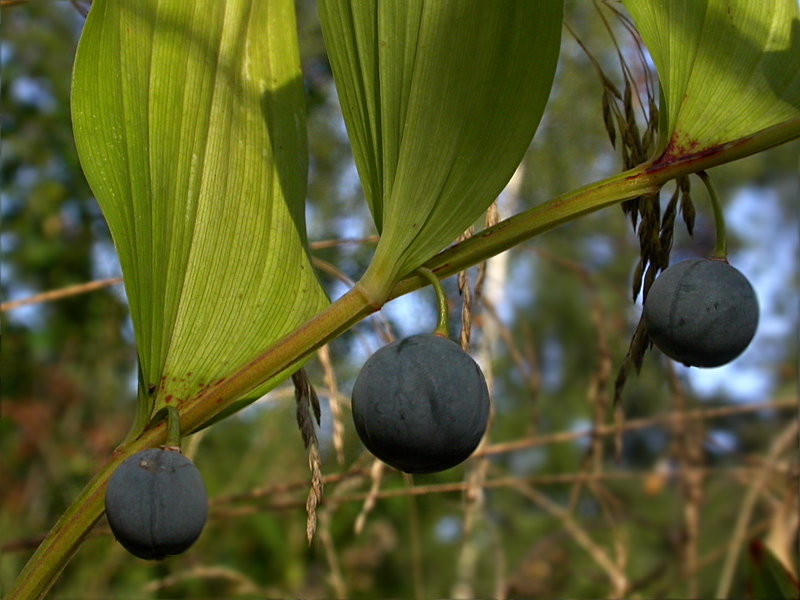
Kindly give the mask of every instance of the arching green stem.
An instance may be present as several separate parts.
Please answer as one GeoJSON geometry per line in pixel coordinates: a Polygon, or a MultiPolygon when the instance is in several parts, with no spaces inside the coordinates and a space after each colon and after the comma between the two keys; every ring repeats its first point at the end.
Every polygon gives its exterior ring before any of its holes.
{"type": "Polygon", "coordinates": [[[714,216],[716,239],[714,251],[711,257],[714,259],[727,261],[727,252],[726,231],[723,211],[714,187],[708,175],[705,171],[700,171],[696,174],[702,180],[708,191],[714,216]]]}
{"type": "Polygon", "coordinates": [[[445,338],[449,338],[449,310],[446,296],[440,281],[436,275],[429,269],[424,267],[421,267],[416,270],[425,277],[432,285],[436,294],[437,302],[438,319],[435,334],[445,338]]]}
{"type": "Polygon", "coordinates": [[[176,407],[172,405],[166,406],[167,416],[167,435],[165,445],[171,448],[180,449],[181,433],[180,416],[176,407]]]}
{"type": "MultiPolygon", "coordinates": [[[[438,254],[425,264],[443,278],[454,274],[544,232],[589,213],[647,193],[653,193],[669,180],[738,159],[787,142],[800,137],[800,118],[796,118],[704,153],[661,159],[567,193],[510,218],[438,254]]],[[[356,284],[353,289],[307,322],[228,376],[189,399],[182,405],[184,429],[189,432],[202,425],[258,384],[300,362],[312,352],[381,307],[384,302],[375,302],[362,285],[356,284]]],[[[113,453],[54,526],[29,560],[6,597],[10,600],[29,600],[43,597],[102,515],[105,486],[112,473],[123,460],[141,450],[157,446],[166,440],[166,423],[159,423],[136,437],[130,437],[113,453]]],[[[422,288],[427,277],[416,270],[395,285],[386,301],[422,288]]]]}

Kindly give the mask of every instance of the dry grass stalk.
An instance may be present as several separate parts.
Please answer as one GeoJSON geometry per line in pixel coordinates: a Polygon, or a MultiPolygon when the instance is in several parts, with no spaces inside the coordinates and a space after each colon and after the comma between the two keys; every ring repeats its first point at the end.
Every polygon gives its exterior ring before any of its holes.
{"type": "Polygon", "coordinates": [[[509,356],[519,373],[525,377],[528,387],[532,392],[534,399],[538,393],[541,380],[541,376],[536,359],[535,351],[531,348],[526,353],[526,357],[520,350],[511,332],[502,322],[492,301],[483,296],[482,301],[483,313],[493,321],[493,325],[497,328],[497,333],[507,351],[509,356]]]}
{"type": "MultiPolygon", "coordinates": [[[[341,562],[330,530],[330,526],[339,503],[326,501],[318,513],[319,523],[319,535],[328,565],[329,571],[327,579],[337,598],[349,598],[350,595],[346,580],[341,568],[341,562]]],[[[350,492],[361,485],[368,473],[363,470],[354,471],[352,470],[341,475],[353,474],[353,477],[342,477],[328,476],[324,478],[326,484],[335,483],[333,491],[328,493],[327,499],[339,497],[350,492]]]]}
{"type": "Polygon", "coordinates": [[[303,439],[304,444],[308,451],[308,462],[311,473],[311,484],[306,503],[307,519],[306,532],[309,546],[316,530],[316,508],[322,499],[323,489],[323,484],[321,472],[321,461],[318,442],[314,422],[320,424],[321,412],[317,395],[304,369],[301,368],[291,376],[295,389],[297,422],[303,439]]]}
{"type": "Polygon", "coordinates": [[[674,367],[670,364],[667,369],[667,379],[672,399],[672,411],[675,416],[670,426],[670,454],[673,461],[678,465],[679,481],[679,489],[683,499],[682,513],[683,517],[683,533],[681,541],[681,566],[682,576],[686,584],[687,597],[694,598],[698,595],[697,568],[698,544],[700,524],[700,507],[703,496],[703,482],[702,469],[704,462],[702,443],[705,437],[703,430],[703,418],[690,421],[681,418],[686,413],[685,400],[682,387],[675,373],[674,367]]]}
{"type": "MultiPolygon", "coordinates": [[[[718,584],[715,597],[720,599],[728,597],[737,561],[742,545],[746,539],[747,530],[751,515],[757,501],[764,489],[772,472],[768,469],[762,469],[752,479],[741,505],[728,546],[726,557],[718,584]]],[[[767,463],[773,462],[781,455],[791,447],[797,449],[798,421],[794,420],[774,440],[765,457],[767,463]]]]}
{"type": "Polygon", "coordinates": [[[144,591],[148,594],[153,594],[168,588],[176,586],[188,581],[199,579],[216,579],[224,581],[232,586],[232,593],[236,596],[262,596],[265,592],[254,581],[242,573],[228,567],[199,565],[189,569],[175,573],[169,576],[151,581],[144,586],[144,591]]]}
{"type": "Polygon", "coordinates": [[[343,576],[337,551],[330,531],[331,515],[329,510],[321,510],[318,516],[318,536],[322,545],[329,571],[327,579],[334,592],[335,598],[341,600],[348,598],[349,596],[344,576],[343,576]]]}
{"type": "MultiPolygon", "coordinates": [[[[599,428],[560,432],[552,434],[530,437],[510,442],[493,444],[485,449],[476,453],[476,455],[492,455],[556,443],[570,442],[593,434],[605,436],[618,434],[618,430],[622,432],[640,430],[670,422],[676,416],[671,414],[659,415],[652,417],[628,420],[620,425],[615,424],[605,425],[599,428]]],[[[700,409],[687,411],[681,415],[681,419],[708,419],[737,414],[742,414],[772,409],[777,410],[796,410],[798,399],[791,399],[762,402],[745,405],[738,405],[707,409],[700,409]]]]}
{"type": "Polygon", "coordinates": [[[594,561],[606,574],[609,579],[612,591],[611,596],[617,598],[625,597],[625,593],[628,584],[626,575],[601,547],[597,545],[575,519],[563,508],[550,500],[531,486],[518,481],[513,487],[523,495],[534,502],[553,517],[559,520],[564,528],[578,545],[591,556],[594,561]]]}
{"type": "MultiPolygon", "coordinates": [[[[353,287],[356,283],[334,265],[317,257],[312,256],[311,261],[314,268],[331,276],[340,281],[349,287],[353,287]]],[[[386,343],[393,341],[394,337],[387,319],[381,312],[377,312],[369,317],[368,321],[372,323],[374,329],[377,335],[386,343]]],[[[354,328],[353,331],[366,349],[369,345],[363,337],[364,336],[360,336],[358,328],[354,328]]]]}
{"type": "MultiPolygon", "coordinates": [[[[410,493],[407,498],[408,516],[409,531],[411,540],[410,549],[410,554],[412,569],[413,588],[415,594],[415,598],[426,598],[425,589],[419,519],[415,495],[410,493]]],[[[413,476],[403,472],[403,477],[406,491],[414,489],[413,476]]]]}
{"type": "MultiPolygon", "coordinates": [[[[464,270],[459,272],[457,276],[457,282],[459,293],[462,297],[461,320],[461,325],[459,342],[461,347],[465,352],[469,352],[472,322],[472,301],[468,271],[464,270]]],[[[465,240],[473,236],[474,229],[471,225],[462,235],[457,238],[457,242],[465,240]]]]}
{"type": "Polygon", "coordinates": [[[321,460],[319,454],[318,445],[315,443],[309,446],[309,466],[312,475],[311,480],[311,485],[306,503],[307,520],[306,533],[309,546],[313,539],[316,529],[316,511],[317,505],[321,502],[323,493],[323,486],[321,472],[321,460]]]}
{"type": "Polygon", "coordinates": [[[344,467],[344,426],[342,420],[340,397],[335,374],[330,356],[329,344],[325,344],[317,352],[323,371],[323,382],[328,392],[329,405],[331,413],[332,427],[333,434],[332,440],[338,463],[340,467],[344,467]]]}
{"type": "MultiPolygon", "coordinates": [[[[586,396],[587,403],[592,409],[592,433],[589,447],[582,463],[581,470],[587,469],[595,473],[601,472],[603,467],[603,443],[602,436],[596,435],[595,431],[603,426],[606,418],[607,404],[607,392],[612,366],[612,360],[608,345],[607,336],[604,325],[607,319],[600,300],[596,283],[591,273],[581,264],[566,258],[537,248],[533,251],[557,267],[568,271],[576,275],[588,294],[591,323],[595,333],[596,355],[596,367],[590,378],[586,396]]],[[[570,493],[569,510],[575,510],[582,488],[582,482],[576,482],[570,493]]]]}
{"type": "Polygon", "coordinates": [[[367,517],[374,507],[379,493],[385,465],[382,461],[375,459],[372,464],[370,472],[371,487],[365,499],[361,510],[355,522],[354,529],[355,534],[358,535],[362,532],[367,517]]]}
{"type": "MultiPolygon", "coordinates": [[[[485,504],[485,497],[483,490],[489,465],[488,459],[484,458],[474,462],[470,467],[464,487],[464,519],[462,531],[462,537],[463,541],[456,564],[456,579],[451,591],[451,596],[455,599],[467,599],[475,597],[474,588],[474,578],[478,559],[480,554],[475,535],[475,525],[482,516],[485,504]]],[[[486,435],[480,444],[486,443],[486,435]]]]}

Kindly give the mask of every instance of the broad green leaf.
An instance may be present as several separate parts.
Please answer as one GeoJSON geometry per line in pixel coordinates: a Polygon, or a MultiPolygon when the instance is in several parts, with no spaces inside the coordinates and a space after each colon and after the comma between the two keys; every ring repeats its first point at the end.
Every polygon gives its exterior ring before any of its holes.
{"type": "MultiPolygon", "coordinates": [[[[123,271],[139,353],[142,387],[156,386],[156,395],[143,393],[149,415],[166,402],[179,402],[229,373],[319,310],[327,301],[308,259],[304,217],[307,164],[304,100],[292,0],[95,0],[85,25],[75,60],[72,97],[74,132],[81,163],[110,228],[123,271]]],[[[267,384],[273,385],[289,374],[283,373],[267,384]]]]}
{"type": "Polygon", "coordinates": [[[800,598],[800,588],[797,580],[781,563],[769,548],[758,540],[752,540],[749,547],[747,564],[748,580],[748,597],[753,599],[760,600],[786,598],[800,598]]]}
{"type": "Polygon", "coordinates": [[[373,298],[383,299],[398,278],[418,267],[471,225],[505,186],[531,142],[549,96],[558,56],[563,8],[561,0],[470,0],[426,2],[422,0],[319,0],[320,19],[354,156],[364,191],[381,238],[362,283],[373,298]]]}
{"type": "Polygon", "coordinates": [[[800,117],[800,20],[797,0],[674,0],[659,2],[648,0],[623,0],[656,66],[662,86],[662,118],[658,155],[665,153],[666,158],[706,152],[765,129],[800,117]]]}

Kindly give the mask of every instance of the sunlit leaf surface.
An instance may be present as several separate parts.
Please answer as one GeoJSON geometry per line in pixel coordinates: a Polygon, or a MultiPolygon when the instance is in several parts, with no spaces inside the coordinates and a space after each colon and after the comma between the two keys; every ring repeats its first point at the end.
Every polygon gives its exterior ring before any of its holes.
{"type": "Polygon", "coordinates": [[[800,118],[800,20],[797,0],[675,0],[655,2],[651,0],[623,0],[632,17],[658,70],[664,103],[659,152],[666,151],[666,157],[700,153],[787,121],[800,118]]]}
{"type": "Polygon", "coordinates": [[[416,0],[319,0],[320,17],[347,128],[365,194],[382,239],[362,284],[378,297],[387,292],[397,278],[413,270],[452,241],[484,211],[508,181],[530,143],[548,99],[558,55],[563,7],[561,0],[511,0],[439,2],[416,0]]]}
{"type": "Polygon", "coordinates": [[[304,101],[292,0],[197,2],[181,0],[95,0],[84,28],[75,63],[72,98],[75,138],[84,171],[108,222],[122,264],[145,385],[157,389],[157,405],[186,398],[226,374],[317,311],[327,301],[308,261],[304,218],[307,160],[304,101]]]}

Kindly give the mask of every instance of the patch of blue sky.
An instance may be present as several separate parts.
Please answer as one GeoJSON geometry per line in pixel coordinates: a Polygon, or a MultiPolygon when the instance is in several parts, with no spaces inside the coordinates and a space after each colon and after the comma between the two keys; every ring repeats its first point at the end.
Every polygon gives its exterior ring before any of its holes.
{"type": "Polygon", "coordinates": [[[368,233],[367,229],[368,223],[362,214],[348,214],[339,216],[336,220],[338,233],[342,239],[355,239],[365,237],[368,233]]]}
{"type": "Polygon", "coordinates": [[[19,238],[17,234],[10,232],[2,232],[0,235],[0,254],[4,255],[8,254],[12,252],[18,247],[19,243],[19,238]]]}
{"type": "MultiPolygon", "coordinates": [[[[92,266],[93,278],[98,280],[119,277],[122,275],[118,257],[113,245],[110,241],[99,241],[92,244],[92,266]]],[[[127,304],[127,297],[125,291],[124,285],[114,285],[109,289],[119,300],[127,304]]]]}
{"type": "Polygon", "coordinates": [[[11,62],[13,58],[15,53],[14,48],[12,44],[6,41],[0,41],[0,67],[4,67],[11,62]]]}
{"type": "Polygon", "coordinates": [[[552,337],[547,337],[543,342],[541,350],[541,364],[540,368],[541,376],[541,387],[544,392],[554,392],[559,390],[563,384],[564,354],[564,348],[558,340],[552,337]]]}
{"type": "Polygon", "coordinates": [[[429,287],[394,299],[382,307],[382,314],[389,319],[398,338],[402,338],[421,333],[432,333],[436,327],[437,317],[436,299],[433,290],[429,287]]]}
{"type": "Polygon", "coordinates": [[[69,230],[77,230],[81,225],[81,206],[77,201],[71,200],[67,200],[60,205],[59,214],[64,229],[69,230]]]}
{"type": "Polygon", "coordinates": [[[49,82],[44,79],[29,77],[17,77],[10,83],[10,92],[12,97],[19,103],[33,106],[46,113],[52,112],[57,106],[56,102],[49,88],[49,82]]]}
{"type": "Polygon", "coordinates": [[[610,240],[607,235],[598,232],[597,234],[586,236],[579,242],[582,247],[582,253],[586,262],[592,267],[599,268],[606,266],[616,259],[615,252],[610,240]]]}
{"type": "Polygon", "coordinates": [[[319,211],[311,204],[306,200],[304,207],[307,234],[310,239],[316,239],[318,235],[322,235],[318,231],[321,224],[318,218],[319,211]]]}
{"type": "Polygon", "coordinates": [[[341,106],[339,100],[339,96],[335,85],[332,81],[326,92],[327,103],[336,109],[338,113],[337,118],[332,118],[330,122],[330,126],[333,131],[337,133],[339,140],[348,143],[349,138],[347,134],[346,127],[341,111],[341,106]]]}
{"type": "Polygon", "coordinates": [[[521,254],[519,259],[511,258],[503,292],[503,302],[496,306],[501,322],[506,326],[511,326],[519,314],[518,310],[522,307],[531,305],[536,302],[536,285],[539,257],[521,254]],[[513,281],[513,286],[507,283],[513,281]]]}
{"type": "Polygon", "coordinates": [[[337,183],[337,193],[340,197],[347,198],[355,196],[360,196],[362,192],[361,184],[355,162],[352,159],[347,161],[342,170],[337,183]]]}
{"type": "MultiPolygon", "coordinates": [[[[581,417],[572,420],[569,426],[569,431],[573,433],[592,431],[592,422],[586,418],[581,417]]],[[[580,437],[575,438],[572,443],[581,451],[588,451],[591,440],[591,436],[587,434],[580,437]]]]}
{"type": "Polygon", "coordinates": [[[516,451],[508,455],[508,463],[511,474],[515,476],[524,476],[530,473],[540,471],[547,461],[548,455],[548,450],[541,447],[535,447],[516,451]]]}
{"type": "Polygon", "coordinates": [[[435,535],[438,540],[443,543],[454,543],[460,540],[462,536],[463,524],[461,518],[454,516],[446,516],[439,519],[435,526],[435,535]]]}
{"type": "Polygon", "coordinates": [[[585,176],[585,181],[596,181],[609,176],[615,172],[615,170],[619,168],[618,164],[618,160],[614,154],[609,152],[603,152],[597,154],[589,164],[589,168],[585,176]]]}
{"type": "MultiPolygon", "coordinates": [[[[47,323],[42,304],[31,304],[20,306],[6,313],[6,318],[12,323],[23,326],[33,332],[42,331],[47,325],[47,323]]],[[[4,298],[3,301],[15,301],[30,297],[39,291],[24,285],[17,284],[12,286],[9,291],[8,298],[4,298]]],[[[9,273],[11,270],[9,265],[3,263],[4,278],[8,277],[13,278],[13,274],[9,273]]]]}
{"type": "Polygon", "coordinates": [[[728,431],[711,429],[707,431],[705,435],[706,439],[705,443],[709,451],[718,455],[731,453],[737,450],[739,443],[736,435],[728,431]]]}
{"type": "MultiPolygon", "coordinates": [[[[16,188],[18,189],[20,194],[23,194],[30,191],[34,186],[42,180],[43,175],[39,168],[29,165],[21,165],[16,171],[13,183],[16,188]]],[[[16,199],[19,197],[15,195],[14,197],[9,197],[16,199]]],[[[5,201],[3,204],[7,204],[5,201]]]]}

